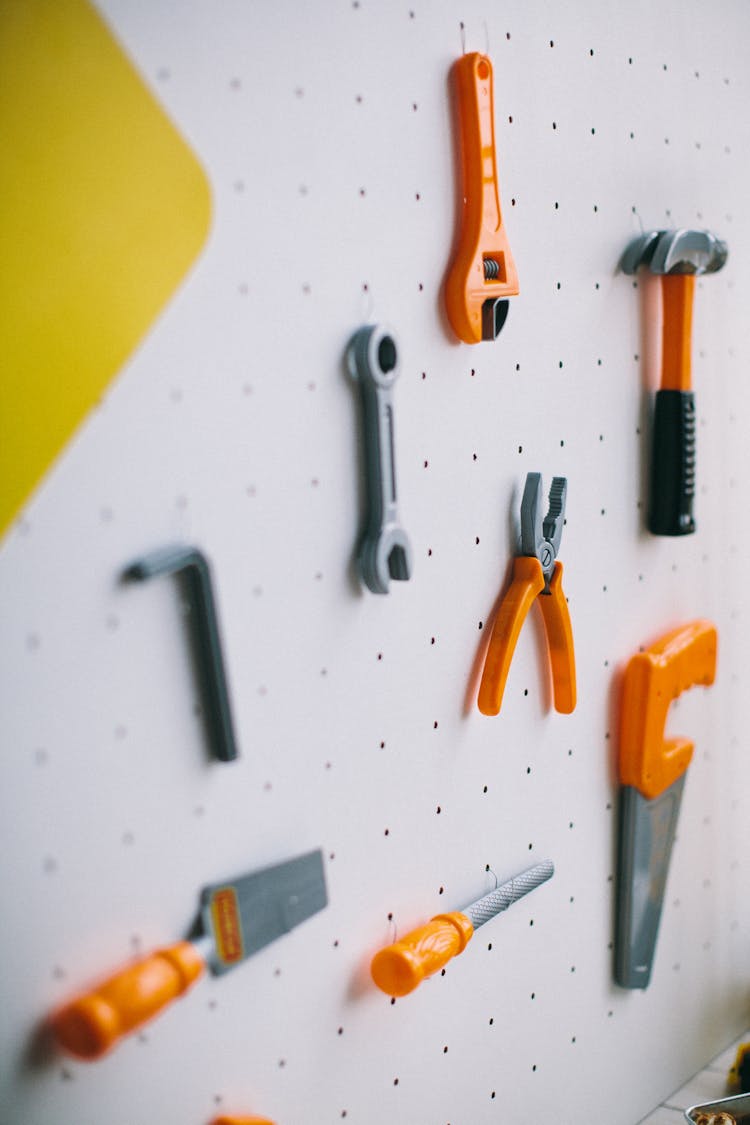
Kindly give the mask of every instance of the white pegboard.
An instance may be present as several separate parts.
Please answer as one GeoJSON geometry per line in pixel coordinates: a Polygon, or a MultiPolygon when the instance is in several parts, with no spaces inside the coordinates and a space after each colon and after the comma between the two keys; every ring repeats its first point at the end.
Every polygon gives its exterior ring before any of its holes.
{"type": "Polygon", "coordinates": [[[743,2],[422,5],[416,0],[262,4],[105,0],[100,10],[200,158],[213,188],[213,231],[195,268],[2,544],[2,1017],[0,1021],[0,1117],[4,1125],[203,1124],[219,1109],[267,1114],[281,1125],[479,1125],[510,1120],[577,1122],[603,1111],[609,1125],[633,1125],[747,1025],[748,906],[745,577],[750,531],[742,517],[750,407],[746,187],[750,163],[746,51],[750,12],[743,2]],[[612,985],[616,793],[613,781],[618,674],[637,647],[693,616],[709,616],[720,628],[718,682],[680,699],[669,728],[695,738],[652,981],[643,995],[612,985]],[[326,854],[330,907],[224,979],[209,980],[101,1063],[79,1064],[40,1050],[34,1030],[53,1006],[133,955],[183,936],[204,884],[320,846],[326,854]],[[643,289],[615,272],[621,250],[638,225],[710,226],[730,242],[728,267],[698,285],[693,345],[699,428],[696,536],[655,540],[642,531],[649,367],[640,324],[643,289]],[[462,21],[468,49],[489,49],[495,66],[495,108],[502,204],[522,287],[497,343],[459,346],[447,331],[440,292],[454,233],[455,174],[446,75],[461,46],[462,21]],[[528,470],[569,477],[568,515],[561,551],[578,655],[579,705],[570,718],[550,712],[536,624],[521,634],[500,717],[483,718],[468,691],[483,625],[509,572],[521,486],[528,470]],[[360,516],[358,405],[341,363],[348,336],[368,318],[390,321],[401,347],[402,375],[396,389],[397,466],[403,518],[415,551],[414,579],[380,598],[360,589],[351,562],[360,516]],[[213,562],[242,760],[228,767],[207,761],[175,591],[168,580],[129,589],[117,577],[138,554],[177,540],[198,544],[213,562]],[[376,948],[443,908],[459,908],[502,878],[543,857],[555,860],[555,879],[481,931],[445,974],[394,1004],[366,984],[366,967],[376,948]]]}

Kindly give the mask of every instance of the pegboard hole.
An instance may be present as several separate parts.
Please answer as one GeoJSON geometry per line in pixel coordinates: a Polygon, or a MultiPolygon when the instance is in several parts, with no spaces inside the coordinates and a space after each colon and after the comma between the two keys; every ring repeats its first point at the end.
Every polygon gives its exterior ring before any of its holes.
{"type": "Polygon", "coordinates": [[[438,894],[441,895],[444,893],[444,887],[442,886],[440,886],[438,894]]]}

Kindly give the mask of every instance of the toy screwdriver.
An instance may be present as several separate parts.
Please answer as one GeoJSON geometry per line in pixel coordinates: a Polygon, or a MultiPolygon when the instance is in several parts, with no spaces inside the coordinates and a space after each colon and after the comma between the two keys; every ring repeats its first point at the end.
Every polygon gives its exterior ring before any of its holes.
{"type": "Polygon", "coordinates": [[[438,915],[425,925],[411,932],[402,939],[378,952],[371,962],[371,975],[376,985],[389,996],[404,996],[411,992],[426,978],[437,972],[453,957],[463,952],[476,929],[550,878],[555,873],[552,861],[544,861],[524,871],[460,911],[438,915]]]}
{"type": "Polygon", "coordinates": [[[538,599],[545,627],[552,675],[554,707],[559,713],[570,714],[576,703],[576,677],[572,629],[566,600],[562,587],[562,565],[557,559],[564,522],[567,482],[565,477],[554,477],[549,496],[549,511],[542,519],[542,478],[540,473],[527,473],[521,507],[521,553],[514,559],[512,584],[502,600],[493,625],[478,694],[478,709],[485,715],[498,715],[514,650],[524,621],[533,602],[538,599]]]}

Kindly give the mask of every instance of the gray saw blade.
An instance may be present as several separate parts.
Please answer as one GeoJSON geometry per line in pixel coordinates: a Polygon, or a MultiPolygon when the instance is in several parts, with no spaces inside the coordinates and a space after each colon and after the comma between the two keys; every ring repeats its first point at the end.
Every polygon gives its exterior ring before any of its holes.
{"type": "Polygon", "coordinates": [[[671,855],[685,778],[684,774],[656,798],[648,800],[634,787],[622,785],[620,797],[620,830],[615,951],[615,980],[624,988],[647,988],[650,979],[671,855]]]}
{"type": "Polygon", "coordinates": [[[327,906],[327,897],[322,852],[317,850],[285,862],[266,868],[234,880],[205,888],[201,895],[201,913],[204,930],[211,940],[212,948],[208,956],[209,969],[215,974],[223,974],[327,906]]]}

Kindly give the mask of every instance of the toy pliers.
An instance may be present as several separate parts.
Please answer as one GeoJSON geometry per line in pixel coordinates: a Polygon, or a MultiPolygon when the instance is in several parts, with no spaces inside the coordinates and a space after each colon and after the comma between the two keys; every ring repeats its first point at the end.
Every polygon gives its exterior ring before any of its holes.
{"type": "Polygon", "coordinates": [[[571,623],[566,599],[562,587],[562,565],[557,559],[564,521],[567,481],[565,477],[554,477],[549,496],[549,507],[546,517],[542,517],[543,492],[541,473],[528,473],[521,505],[521,550],[514,560],[512,584],[501,602],[493,626],[478,695],[478,707],[483,714],[495,715],[499,712],[509,668],[521,628],[532,604],[538,599],[545,627],[552,675],[554,707],[558,712],[568,714],[574,710],[576,701],[575,659],[571,623]]]}

